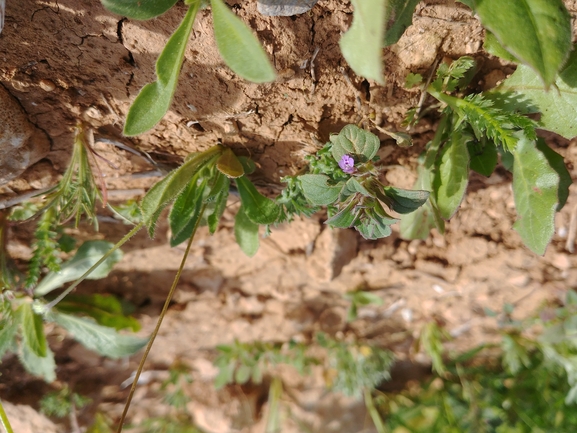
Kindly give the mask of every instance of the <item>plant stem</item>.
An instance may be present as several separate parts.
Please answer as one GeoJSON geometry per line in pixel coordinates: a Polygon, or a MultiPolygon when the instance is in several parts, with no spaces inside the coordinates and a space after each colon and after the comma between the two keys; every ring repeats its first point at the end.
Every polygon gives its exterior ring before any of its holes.
{"type": "Polygon", "coordinates": [[[383,422],[379,413],[374,404],[372,396],[372,390],[367,387],[364,390],[364,398],[366,407],[372,419],[376,429],[377,429],[378,433],[386,433],[387,430],[383,422]]]}
{"type": "Polygon", "coordinates": [[[110,250],[99,260],[90,268],[77,280],[69,287],[55,299],[46,305],[46,310],[50,310],[62,300],[71,292],[99,266],[119,248],[125,243],[133,236],[144,226],[143,221],[137,225],[117,243],[114,246],[111,250],[110,250]]]}
{"type": "Polygon", "coordinates": [[[14,433],[11,426],[5,411],[2,404],[1,399],[0,401],[0,423],[3,427],[5,429],[6,433],[14,433]]]}
{"type": "MultiPolygon", "coordinates": [[[[138,383],[139,378],[143,369],[146,360],[161,326],[164,317],[167,311],[177,286],[192,244],[194,237],[199,225],[201,218],[198,218],[188,242],[187,246],[180,265],[168,294],[154,330],[147,345],[143,356],[140,362],[137,370],[120,420],[116,432],[121,433],[126,417],[128,411],[138,383]]],[[[200,214],[203,214],[206,208],[206,204],[203,204],[200,214]]]]}

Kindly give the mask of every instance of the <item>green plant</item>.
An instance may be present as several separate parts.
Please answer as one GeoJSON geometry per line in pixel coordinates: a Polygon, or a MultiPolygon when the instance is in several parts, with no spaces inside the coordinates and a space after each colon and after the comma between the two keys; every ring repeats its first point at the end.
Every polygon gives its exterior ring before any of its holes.
{"type": "Polygon", "coordinates": [[[87,406],[92,400],[72,391],[68,386],[64,386],[62,389],[45,394],[40,401],[40,411],[49,416],[53,416],[57,418],[63,418],[72,414],[77,410],[87,406]]]}
{"type": "MultiPolygon", "coordinates": [[[[157,80],[145,86],[134,101],[128,114],[124,130],[124,135],[138,135],[154,127],[162,118],[168,109],[175,91],[184,57],[185,51],[198,10],[210,2],[204,0],[185,0],[188,10],[181,24],[169,39],[156,64],[157,80]]],[[[222,0],[210,0],[212,10],[214,31],[217,46],[225,62],[235,73],[244,78],[258,83],[273,81],[276,75],[274,69],[256,38],[245,24],[231,12],[222,0]]],[[[103,5],[110,11],[129,18],[140,20],[150,19],[164,13],[176,4],[176,0],[101,0],[103,5]]]]}
{"type": "MultiPolygon", "coordinates": [[[[519,219],[514,226],[527,246],[536,253],[543,254],[554,233],[554,214],[563,207],[566,201],[571,178],[560,156],[545,144],[544,140],[537,137],[536,128],[546,129],[560,133],[564,132],[544,118],[538,123],[525,116],[528,112],[539,110],[545,113],[548,109],[536,95],[542,95],[547,101],[556,103],[559,110],[566,114],[573,110],[565,99],[566,89],[559,78],[557,96],[531,87],[532,101],[523,92],[527,86],[532,86],[539,77],[529,69],[522,66],[500,88],[484,94],[474,94],[460,97],[450,94],[465,89],[475,67],[473,58],[464,57],[454,61],[451,65],[443,64],[438,68],[435,79],[425,90],[441,102],[442,116],[434,138],[427,146],[425,153],[421,156],[415,188],[432,191],[429,202],[423,207],[404,218],[401,223],[401,235],[407,239],[424,238],[432,227],[444,232],[444,221],[450,219],[458,209],[466,191],[470,169],[488,177],[497,166],[499,152],[503,163],[513,174],[513,191],[519,219]]],[[[561,73],[561,77],[573,77],[577,58],[574,54],[561,73]]]]}
{"type": "Polygon", "coordinates": [[[354,227],[365,239],[376,239],[388,236],[392,233],[390,226],[399,221],[386,211],[384,206],[399,214],[406,214],[414,211],[425,203],[429,195],[428,191],[422,190],[410,191],[383,185],[378,178],[379,172],[373,163],[380,145],[379,139],[373,134],[354,125],[346,125],[339,134],[331,135],[329,142],[313,156],[307,158],[309,163],[309,173],[284,178],[287,187],[276,201],[283,206],[282,219],[290,219],[291,215],[301,213],[307,215],[323,206],[327,206],[329,215],[326,225],[337,228],[345,228],[354,227]]]}
{"type": "Polygon", "coordinates": [[[354,321],[357,317],[358,311],[358,307],[362,306],[371,305],[379,306],[383,304],[383,299],[377,295],[373,293],[365,291],[359,290],[345,293],[345,297],[351,301],[350,307],[347,312],[347,322],[354,321]]]}

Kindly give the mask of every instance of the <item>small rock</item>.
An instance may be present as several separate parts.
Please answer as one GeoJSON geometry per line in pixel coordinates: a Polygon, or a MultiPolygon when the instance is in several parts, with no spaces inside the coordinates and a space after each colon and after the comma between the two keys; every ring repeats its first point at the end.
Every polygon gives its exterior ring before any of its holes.
{"type": "Polygon", "coordinates": [[[39,81],[39,87],[43,90],[47,92],[51,92],[55,90],[56,86],[54,82],[48,79],[43,79],[39,81]]]}

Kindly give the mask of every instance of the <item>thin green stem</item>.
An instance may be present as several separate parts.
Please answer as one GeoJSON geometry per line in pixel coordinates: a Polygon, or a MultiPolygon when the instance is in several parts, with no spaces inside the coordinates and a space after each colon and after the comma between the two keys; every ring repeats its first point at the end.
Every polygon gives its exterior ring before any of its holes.
{"type": "MultiPolygon", "coordinates": [[[[151,350],[153,344],[158,333],[164,317],[167,311],[179,281],[195,235],[199,225],[201,218],[198,218],[188,242],[187,246],[180,265],[168,294],[154,330],[147,345],[143,356],[140,362],[137,370],[120,420],[116,432],[121,433],[129,408],[137,386],[139,378],[144,367],[144,364],[151,350]]],[[[206,204],[203,204],[201,211],[201,215],[203,214],[206,208],[206,204]]]]}
{"type": "Polygon", "coordinates": [[[387,433],[387,430],[375,405],[372,396],[372,390],[367,387],[364,390],[364,396],[365,404],[373,422],[378,433],[387,433]]]}
{"type": "Polygon", "coordinates": [[[143,221],[137,225],[117,243],[114,246],[111,250],[110,250],[99,260],[90,268],[77,280],[69,287],[55,299],[46,305],[46,310],[50,310],[61,301],[70,293],[99,266],[119,248],[125,243],[133,236],[144,226],[143,221]]]}
{"type": "Polygon", "coordinates": [[[14,433],[7,416],[2,404],[1,399],[0,402],[0,422],[3,427],[4,428],[6,433],[14,433]]]}

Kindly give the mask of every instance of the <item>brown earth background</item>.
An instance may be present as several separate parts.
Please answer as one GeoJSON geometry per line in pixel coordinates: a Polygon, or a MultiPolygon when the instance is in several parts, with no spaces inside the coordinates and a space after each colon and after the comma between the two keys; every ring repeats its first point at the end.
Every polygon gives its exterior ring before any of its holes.
{"type": "MultiPolygon", "coordinates": [[[[280,177],[298,172],[305,165],[304,158],[347,124],[370,118],[379,126],[397,131],[408,109],[419,104],[420,91],[403,88],[408,72],[430,74],[435,62],[470,54],[481,65],[473,87],[478,91],[492,88],[515,69],[482,51],[484,31],[469,9],[455,1],[431,0],[419,3],[411,26],[397,44],[384,50],[385,86],[356,76],[344,61],[337,42],[353,20],[349,2],[322,0],[309,12],[295,17],[263,17],[256,12],[256,1],[227,1],[230,6],[258,35],[280,76],[275,83],[256,85],[237,78],[221,61],[215,46],[210,11],[199,12],[171,109],[155,129],[134,139],[123,138],[121,132],[128,107],[144,84],[154,80],[154,62],[184,14],[185,6],[180,3],[163,16],[143,23],[108,14],[97,0],[7,1],[5,28],[0,36],[0,123],[0,179],[12,180],[0,188],[2,207],[21,194],[53,186],[67,165],[73,141],[73,128],[80,120],[94,130],[97,151],[114,165],[101,164],[112,201],[140,197],[159,177],[145,160],[97,139],[117,140],[149,153],[162,169],[177,166],[187,154],[221,143],[258,163],[254,180],[263,193],[273,196],[281,189],[280,177]],[[18,137],[22,144],[16,154],[8,154],[7,136],[18,137]]],[[[234,242],[233,226],[238,200],[232,197],[218,232],[212,237],[204,229],[197,235],[174,301],[146,367],[158,374],[137,392],[130,415],[133,422],[164,412],[157,389],[169,366],[178,360],[192,366],[194,381],[187,390],[194,398],[188,406],[200,428],[213,433],[263,431],[267,386],[229,387],[217,392],[212,385],[216,370],[212,365],[216,345],[242,341],[309,341],[318,330],[341,339],[366,341],[394,350],[399,359],[428,365],[426,357],[414,351],[412,344],[423,325],[437,319],[454,337],[447,350],[463,350],[497,338],[497,319],[485,315],[485,308],[501,311],[505,302],[515,305],[514,317],[525,318],[546,301],[558,299],[577,284],[576,259],[572,252],[571,213],[577,213],[577,198],[573,186],[566,206],[556,217],[556,235],[543,258],[528,251],[511,227],[516,217],[509,173],[499,168],[489,179],[472,173],[467,195],[444,235],[433,232],[426,241],[402,241],[395,227],[390,238],[366,242],[353,230],[332,230],[323,225],[325,214],[276,227],[253,258],[246,257],[234,242]],[[384,305],[360,308],[358,321],[346,323],[346,292],[361,288],[381,296],[384,305]]],[[[112,293],[135,304],[144,336],[151,332],[184,250],[169,247],[164,223],[153,241],[140,232],[123,250],[125,255],[108,279],[82,284],[82,292],[112,293]]],[[[99,408],[113,418],[119,417],[127,391],[119,386],[134,370],[139,357],[117,361],[100,358],[52,328],[51,345],[57,356],[59,384],[66,382],[95,401],[81,421],[99,408]]],[[[372,431],[362,402],[325,391],[321,370],[302,378],[290,369],[279,372],[290,395],[285,399],[294,416],[316,432],[349,432],[372,431]]],[[[432,115],[409,131],[416,145],[403,150],[378,130],[383,180],[398,187],[412,188],[417,158],[434,132],[436,118],[432,115]]],[[[52,387],[25,374],[15,358],[6,358],[0,368],[0,398],[37,407],[38,397],[52,387]]],[[[102,211],[101,232],[95,235],[88,227],[68,231],[81,239],[98,238],[117,241],[128,229],[102,211]]],[[[32,225],[13,226],[8,250],[15,259],[29,260],[32,225]]],[[[547,143],[563,156],[575,179],[576,143],[549,134],[547,143]]],[[[293,418],[287,418],[282,432],[301,431],[293,418]]],[[[13,418],[33,419],[26,408],[14,409],[13,418]]],[[[21,431],[55,431],[66,427],[49,425],[21,431]]],[[[565,2],[575,21],[577,2],[565,2]]]]}

